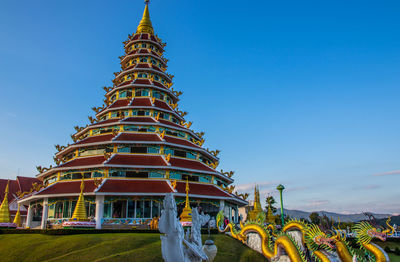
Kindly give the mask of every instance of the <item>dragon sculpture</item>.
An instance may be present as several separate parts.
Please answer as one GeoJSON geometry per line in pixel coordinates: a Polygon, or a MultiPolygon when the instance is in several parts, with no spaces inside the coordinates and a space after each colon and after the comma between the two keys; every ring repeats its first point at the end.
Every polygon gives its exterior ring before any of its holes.
{"type": "Polygon", "coordinates": [[[353,229],[356,234],[357,243],[371,255],[372,255],[372,261],[381,262],[386,262],[390,261],[388,256],[386,252],[382,248],[375,244],[370,241],[376,237],[382,241],[386,241],[387,236],[394,234],[394,228],[389,224],[390,220],[390,216],[386,222],[388,229],[384,230],[380,230],[372,226],[369,222],[363,221],[356,224],[353,229]]]}
{"type": "Polygon", "coordinates": [[[377,245],[371,242],[373,238],[377,238],[383,241],[394,232],[394,228],[389,224],[390,218],[385,222],[389,229],[381,230],[374,227],[369,223],[364,221],[357,224],[353,228],[356,234],[356,241],[362,248],[370,254],[370,258],[366,259],[362,258],[351,246],[347,241],[346,236],[340,228],[340,220],[337,228],[333,227],[333,231],[324,232],[316,225],[307,223],[299,220],[291,220],[287,222],[281,231],[277,231],[275,225],[269,225],[265,226],[263,219],[257,219],[257,221],[249,221],[244,224],[240,223],[239,229],[231,222],[223,229],[223,213],[221,210],[217,216],[217,225],[219,232],[223,233],[227,232],[234,238],[245,244],[249,244],[248,235],[255,232],[261,239],[261,252],[268,260],[273,261],[278,259],[285,253],[292,262],[303,261],[313,261],[328,262],[339,261],[346,262],[365,261],[386,262],[390,261],[386,252],[377,245]]]}
{"type": "Polygon", "coordinates": [[[264,223],[259,223],[255,221],[250,221],[245,223],[243,226],[243,223],[239,232],[233,223],[229,223],[223,230],[222,225],[223,212],[221,210],[217,216],[217,224],[218,230],[222,233],[229,232],[232,237],[246,244],[248,240],[247,237],[248,234],[255,233],[261,238],[261,252],[267,259],[272,260],[279,259],[282,255],[287,254],[288,258],[293,262],[305,262],[307,261],[305,256],[296,242],[290,235],[283,232],[276,236],[274,242],[267,228],[262,225],[264,223]]]}

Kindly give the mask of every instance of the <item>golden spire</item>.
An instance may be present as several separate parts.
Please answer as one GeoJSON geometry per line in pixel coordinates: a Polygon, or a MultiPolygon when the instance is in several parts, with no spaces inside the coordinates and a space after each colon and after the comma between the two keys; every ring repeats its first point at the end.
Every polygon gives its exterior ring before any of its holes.
{"type": "Polygon", "coordinates": [[[4,195],[4,198],[0,207],[0,223],[10,223],[9,202],[8,204],[9,183],[9,180],[8,180],[4,195]]]}
{"type": "Polygon", "coordinates": [[[82,179],[80,187],[81,191],[77,202],[71,219],[73,221],[88,221],[85,204],[83,192],[84,188],[84,179],[82,176],[82,179]]]}
{"type": "Polygon", "coordinates": [[[22,227],[21,221],[20,210],[20,204],[18,204],[18,209],[13,222],[14,223],[18,226],[16,227],[22,227]]]}
{"type": "Polygon", "coordinates": [[[263,211],[261,207],[259,192],[259,190],[257,186],[255,186],[254,193],[254,205],[252,210],[248,212],[248,215],[247,220],[251,220],[255,221],[260,213],[263,213],[263,211]]]}
{"type": "Polygon", "coordinates": [[[267,217],[266,221],[271,224],[275,224],[275,216],[274,216],[270,205],[268,205],[267,217]]]}
{"type": "Polygon", "coordinates": [[[145,3],[145,7],[144,11],[143,16],[137,28],[136,34],[137,33],[147,33],[154,34],[154,32],[150,18],[148,6],[149,0],[146,0],[145,3]]]}
{"type": "Polygon", "coordinates": [[[190,207],[189,198],[189,188],[188,179],[186,182],[186,199],[185,206],[180,216],[180,221],[183,222],[190,222],[192,221],[191,216],[191,211],[192,211],[190,207]]]}

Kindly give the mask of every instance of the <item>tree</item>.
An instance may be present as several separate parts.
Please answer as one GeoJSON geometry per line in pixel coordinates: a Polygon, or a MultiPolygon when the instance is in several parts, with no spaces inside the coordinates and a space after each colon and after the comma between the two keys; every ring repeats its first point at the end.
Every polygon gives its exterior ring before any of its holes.
{"type": "Polygon", "coordinates": [[[321,219],[318,213],[316,212],[312,212],[309,216],[309,218],[311,222],[312,223],[318,225],[320,224],[321,220],[321,219]]]}
{"type": "Polygon", "coordinates": [[[272,213],[276,213],[277,209],[277,208],[272,205],[276,204],[276,202],[273,196],[269,195],[266,198],[266,204],[265,208],[267,211],[269,206],[270,207],[272,212],[272,213]]]}

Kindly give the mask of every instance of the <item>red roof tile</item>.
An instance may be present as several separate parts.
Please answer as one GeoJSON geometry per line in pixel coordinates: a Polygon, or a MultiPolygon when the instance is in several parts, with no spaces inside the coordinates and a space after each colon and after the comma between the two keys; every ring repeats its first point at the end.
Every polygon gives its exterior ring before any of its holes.
{"type": "Polygon", "coordinates": [[[139,39],[140,35],[138,34],[137,34],[133,36],[132,40],[136,40],[139,39]]]}
{"type": "Polygon", "coordinates": [[[149,64],[145,63],[147,64],[139,63],[141,64],[137,64],[136,67],[137,68],[150,68],[149,64]]]}
{"type": "Polygon", "coordinates": [[[74,159],[59,166],[58,166],[59,168],[64,167],[74,167],[85,166],[98,165],[102,164],[105,160],[104,156],[93,156],[95,157],[90,157],[78,158],[74,159]]]}
{"type": "Polygon", "coordinates": [[[133,84],[138,84],[147,85],[151,85],[150,81],[146,79],[136,79],[133,84]]]}
{"type": "Polygon", "coordinates": [[[118,85],[118,87],[125,86],[126,85],[130,85],[128,84],[132,83],[132,80],[128,80],[130,81],[125,81],[118,85]]]}
{"type": "Polygon", "coordinates": [[[171,158],[169,162],[173,167],[179,167],[183,168],[190,169],[205,171],[212,172],[216,172],[215,170],[198,161],[172,157],[171,158]]]}
{"type": "Polygon", "coordinates": [[[42,180],[41,182],[39,179],[31,177],[27,177],[17,176],[17,180],[21,191],[23,192],[30,191],[31,188],[33,183],[36,183],[40,185],[42,184],[42,180]]]}
{"type": "MultiPolygon", "coordinates": [[[[190,189],[189,194],[198,195],[218,196],[219,197],[231,197],[230,195],[217,188],[216,186],[207,184],[191,183],[189,183],[189,187],[190,189]]],[[[184,182],[177,182],[176,190],[180,193],[186,194],[185,193],[186,183],[184,182]]]]}
{"type": "Polygon", "coordinates": [[[109,161],[105,164],[110,165],[124,165],[143,166],[167,166],[167,165],[161,156],[147,155],[116,155],[109,159],[109,161]]]}
{"type": "Polygon", "coordinates": [[[125,119],[124,118],[123,122],[139,122],[152,123],[156,123],[156,122],[153,118],[149,117],[130,117],[125,119]]]}
{"type": "Polygon", "coordinates": [[[107,179],[106,181],[97,192],[122,193],[170,193],[173,191],[166,181],[142,180],[133,180],[107,179]]]}
{"type": "Polygon", "coordinates": [[[165,86],[155,81],[153,81],[153,85],[163,88],[167,88],[165,86]]]}
{"type": "Polygon", "coordinates": [[[187,146],[191,147],[200,148],[200,147],[192,143],[185,139],[181,139],[169,136],[165,136],[164,138],[166,142],[171,143],[187,146]]]}
{"type": "Polygon", "coordinates": [[[147,49],[140,49],[139,52],[141,54],[148,54],[149,53],[147,49]]]}
{"type": "Polygon", "coordinates": [[[80,144],[84,144],[100,142],[110,141],[113,137],[113,135],[111,134],[105,134],[107,135],[103,135],[91,136],[86,138],[76,143],[76,145],[80,144]]]}
{"type": "Polygon", "coordinates": [[[129,99],[120,99],[116,100],[109,108],[111,109],[112,108],[116,108],[121,107],[128,106],[131,100],[129,99]]]}
{"type": "MultiPolygon", "coordinates": [[[[39,193],[37,195],[58,194],[63,194],[80,193],[81,189],[80,190],[81,181],[70,181],[66,182],[58,182],[54,184],[49,186],[39,193]]],[[[84,193],[89,193],[93,192],[97,188],[96,187],[93,180],[85,180],[84,183],[84,193]]]]}
{"type": "Polygon", "coordinates": [[[16,194],[16,192],[20,191],[20,189],[17,181],[16,180],[0,179],[0,194],[1,202],[4,198],[5,189],[9,180],[9,187],[8,200],[9,202],[13,200],[14,198],[14,194],[16,194]]]}
{"type": "Polygon", "coordinates": [[[157,100],[156,98],[155,103],[154,101],[156,107],[157,107],[171,111],[172,109],[163,101],[157,100]]]}
{"type": "Polygon", "coordinates": [[[142,39],[149,39],[149,35],[144,33],[142,33],[140,37],[142,39]]]}
{"type": "Polygon", "coordinates": [[[109,119],[102,121],[99,122],[94,124],[95,125],[99,125],[111,123],[116,122],[117,122],[121,119],[113,118],[115,119],[109,119]]]}
{"type": "Polygon", "coordinates": [[[184,128],[184,127],[169,121],[163,119],[159,119],[158,121],[163,124],[169,125],[175,127],[184,128]]]}
{"type": "Polygon", "coordinates": [[[142,133],[144,134],[132,133],[122,133],[114,140],[117,141],[157,141],[157,142],[161,141],[160,137],[158,135],[154,134],[150,134],[142,133]]]}
{"type": "Polygon", "coordinates": [[[150,98],[139,98],[135,97],[131,103],[130,105],[133,106],[152,106],[152,104],[150,98]]]}
{"type": "Polygon", "coordinates": [[[157,40],[152,34],[150,37],[152,41],[157,42],[157,40]]]}

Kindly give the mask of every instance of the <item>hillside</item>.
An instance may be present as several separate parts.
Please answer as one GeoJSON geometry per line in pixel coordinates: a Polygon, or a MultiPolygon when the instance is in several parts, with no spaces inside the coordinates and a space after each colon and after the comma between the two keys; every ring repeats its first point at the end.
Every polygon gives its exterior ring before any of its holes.
{"type": "MultiPolygon", "coordinates": [[[[107,234],[97,234],[63,235],[58,236],[52,235],[30,234],[4,234],[0,235],[0,256],[2,262],[46,262],[55,261],[65,262],[108,261],[119,262],[136,261],[141,262],[162,261],[161,249],[160,234],[148,233],[109,233],[107,234]]],[[[265,261],[264,257],[260,254],[250,249],[238,241],[226,235],[219,234],[211,236],[218,248],[217,256],[214,261],[219,262],[226,262],[265,261]]]]}
{"type": "MultiPolygon", "coordinates": [[[[365,220],[367,218],[362,214],[341,214],[332,212],[322,211],[317,211],[320,215],[320,216],[324,215],[324,214],[330,218],[333,218],[336,222],[338,218],[339,217],[342,222],[356,222],[361,220],[365,220]]],[[[311,212],[304,211],[298,210],[290,210],[284,209],[284,214],[298,219],[302,218],[304,219],[308,219],[311,212]]],[[[374,216],[378,219],[382,219],[386,218],[391,215],[387,214],[377,214],[373,213],[374,216]]],[[[280,214],[280,209],[278,209],[276,213],[280,214]]]]}

